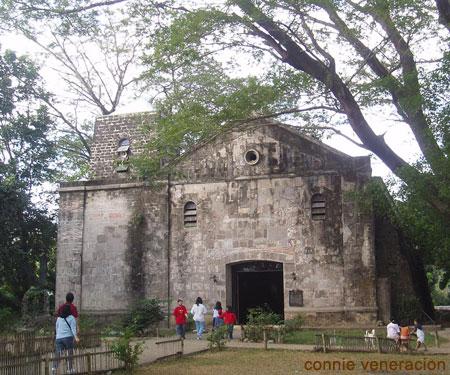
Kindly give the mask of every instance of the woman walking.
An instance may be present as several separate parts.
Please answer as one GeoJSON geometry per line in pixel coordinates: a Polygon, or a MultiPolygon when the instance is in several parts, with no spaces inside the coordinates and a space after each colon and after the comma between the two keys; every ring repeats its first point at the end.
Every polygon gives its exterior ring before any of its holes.
{"type": "Polygon", "coordinates": [[[202,334],[205,328],[205,314],[207,313],[207,309],[206,308],[203,304],[201,297],[197,297],[196,301],[192,308],[190,312],[193,314],[193,318],[196,326],[197,336],[197,340],[200,340],[202,338],[202,334]]]}
{"type": "Polygon", "coordinates": [[[220,301],[217,301],[213,309],[213,330],[223,325],[223,313],[222,306],[220,301]]]}
{"type": "Polygon", "coordinates": [[[79,341],[77,334],[77,326],[76,321],[74,317],[71,313],[70,305],[64,305],[56,321],[56,340],[55,342],[56,358],[54,362],[52,370],[52,374],[56,374],[59,364],[59,359],[62,353],[65,349],[69,354],[68,363],[67,373],[74,373],[73,368],[72,358],[73,354],[74,343],[79,341]]]}

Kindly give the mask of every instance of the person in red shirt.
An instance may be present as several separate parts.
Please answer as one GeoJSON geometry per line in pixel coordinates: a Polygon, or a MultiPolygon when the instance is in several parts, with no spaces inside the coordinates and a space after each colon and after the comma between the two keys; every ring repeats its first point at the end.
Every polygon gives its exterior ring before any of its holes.
{"type": "Polygon", "coordinates": [[[63,309],[64,306],[66,305],[70,305],[70,315],[71,315],[76,319],[78,319],[78,314],[76,306],[73,303],[74,297],[73,293],[69,292],[66,296],[66,301],[65,303],[60,305],[58,308],[56,315],[57,317],[61,316],[63,309]]]}
{"type": "Polygon", "coordinates": [[[186,308],[183,304],[183,300],[181,298],[177,300],[178,305],[173,311],[173,316],[175,317],[176,327],[176,334],[182,338],[183,339],[185,339],[186,324],[187,322],[188,313],[186,308]]]}
{"type": "Polygon", "coordinates": [[[223,314],[223,318],[224,324],[228,325],[227,326],[227,330],[228,336],[229,339],[233,339],[233,332],[234,324],[236,324],[236,316],[234,312],[232,312],[232,307],[229,305],[227,305],[227,309],[223,314]]]}

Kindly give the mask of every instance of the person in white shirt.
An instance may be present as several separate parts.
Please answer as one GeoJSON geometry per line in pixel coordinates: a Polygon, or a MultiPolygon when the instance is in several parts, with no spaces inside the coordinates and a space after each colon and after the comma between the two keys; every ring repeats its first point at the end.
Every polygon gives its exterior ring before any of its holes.
{"type": "Polygon", "coordinates": [[[425,343],[425,334],[423,329],[422,324],[419,323],[418,320],[414,320],[414,331],[417,336],[417,340],[416,349],[417,351],[423,344],[425,351],[427,351],[427,347],[425,343]]]}
{"type": "Polygon", "coordinates": [[[396,344],[397,343],[399,342],[400,332],[400,328],[393,318],[387,326],[387,338],[395,340],[396,344]]]}
{"type": "Polygon", "coordinates": [[[193,319],[195,323],[196,327],[197,335],[197,340],[200,340],[205,329],[205,314],[207,313],[207,309],[206,308],[203,304],[202,298],[201,297],[197,297],[196,301],[192,308],[191,309],[191,314],[193,314],[193,319]]]}

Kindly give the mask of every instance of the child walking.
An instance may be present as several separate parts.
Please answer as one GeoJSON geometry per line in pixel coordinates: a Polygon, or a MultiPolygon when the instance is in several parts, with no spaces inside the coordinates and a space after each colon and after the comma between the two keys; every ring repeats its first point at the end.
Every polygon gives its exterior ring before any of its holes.
{"type": "Polygon", "coordinates": [[[213,309],[213,330],[223,325],[224,321],[223,320],[223,313],[222,306],[220,301],[217,301],[213,309]]]}
{"type": "Polygon", "coordinates": [[[186,307],[183,305],[183,301],[180,297],[177,301],[178,305],[174,310],[173,313],[174,318],[175,316],[176,328],[176,333],[180,338],[185,339],[186,326],[188,314],[186,307]]]}
{"type": "Polygon", "coordinates": [[[425,343],[425,334],[422,325],[416,320],[414,320],[414,332],[417,336],[417,339],[416,350],[418,350],[422,344],[424,346],[424,350],[427,351],[427,347],[425,343]]]}
{"type": "Polygon", "coordinates": [[[223,318],[224,322],[227,326],[227,331],[228,337],[229,339],[233,339],[233,332],[234,324],[236,324],[236,316],[234,312],[232,311],[232,307],[229,305],[227,305],[227,309],[223,314],[223,318]]]}

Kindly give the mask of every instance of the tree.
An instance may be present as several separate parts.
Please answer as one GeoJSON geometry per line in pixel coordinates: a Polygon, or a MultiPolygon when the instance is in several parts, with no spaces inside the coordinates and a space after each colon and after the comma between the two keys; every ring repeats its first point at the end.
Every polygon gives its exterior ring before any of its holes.
{"type": "MultiPolygon", "coordinates": [[[[31,61],[10,51],[0,54],[0,203],[0,285],[12,291],[19,301],[31,285],[37,285],[47,288],[49,270],[47,264],[51,257],[55,244],[56,224],[45,208],[34,203],[32,199],[38,199],[38,191],[44,182],[51,180],[53,172],[50,164],[57,154],[53,142],[49,140],[49,132],[52,124],[47,107],[40,105],[42,97],[36,97],[36,88],[40,86],[40,78],[36,68],[31,61]]],[[[42,92],[43,97],[48,95],[42,92]]]]}
{"type": "Polygon", "coordinates": [[[141,42],[135,26],[128,21],[119,8],[115,14],[107,7],[122,1],[109,1],[97,3],[82,2],[74,2],[72,9],[68,2],[18,2],[14,1],[6,3],[0,10],[0,17],[3,21],[3,28],[10,32],[19,33],[39,47],[45,57],[47,69],[52,69],[58,78],[57,83],[48,82],[46,87],[52,87],[53,95],[42,97],[49,109],[49,113],[54,119],[58,137],[57,145],[61,155],[61,160],[66,166],[61,169],[61,179],[76,179],[88,176],[93,132],[93,118],[98,115],[108,115],[114,112],[123,100],[124,92],[135,82],[136,72],[135,62],[141,42]],[[77,171],[69,175],[68,171],[77,171]],[[96,8],[103,10],[100,14],[96,8]],[[66,168],[69,163],[72,168],[66,168]]]}
{"type": "MultiPolygon", "coordinates": [[[[230,6],[220,8],[208,7],[186,11],[171,12],[174,19],[157,34],[147,60],[150,67],[148,76],[151,81],[160,83],[164,90],[173,98],[190,89],[175,81],[186,79],[191,74],[190,67],[210,67],[222,57],[217,51],[243,49],[253,54],[251,65],[263,62],[264,79],[240,80],[248,89],[257,80],[260,88],[272,89],[273,96],[256,98],[252,103],[264,114],[278,115],[303,111],[294,104],[302,103],[301,93],[316,90],[322,97],[314,96],[314,109],[342,115],[359,138],[361,146],[374,153],[402,180],[414,189],[422,189],[424,184],[435,194],[428,194],[427,200],[439,214],[449,216],[450,205],[442,186],[449,184],[448,129],[438,127],[434,119],[448,109],[448,96],[443,107],[433,107],[427,97],[427,89],[437,82],[433,78],[437,71],[446,69],[448,54],[437,50],[435,59],[421,63],[420,49],[423,43],[433,43],[436,47],[445,49],[445,38],[441,39],[437,15],[432,2],[422,1],[409,1],[400,3],[383,0],[368,3],[347,1],[262,1],[238,0],[229,2],[230,6]],[[376,133],[367,119],[366,110],[382,107],[390,112],[395,111],[396,120],[409,126],[423,155],[426,171],[406,162],[376,133]],[[285,97],[287,89],[297,91],[285,97]],[[340,51],[349,53],[342,56],[340,51]]],[[[215,89],[207,79],[204,84],[196,82],[201,98],[192,99],[187,103],[198,102],[215,89]]],[[[184,102],[176,107],[171,100],[171,117],[179,116],[186,107],[184,102]]],[[[222,81],[226,90],[230,77],[224,76],[225,68],[219,63],[222,70],[217,81],[222,81]]],[[[230,108],[230,103],[217,103],[218,108],[230,108]]],[[[207,112],[207,103],[201,103],[201,108],[207,112]]],[[[234,88],[229,95],[240,91],[234,88]]],[[[166,98],[160,105],[169,103],[166,98]]],[[[440,82],[447,88],[448,82],[440,82]]],[[[216,67],[212,73],[218,75],[216,67]]]]}
{"type": "MultiPolygon", "coordinates": [[[[449,100],[448,1],[395,1],[311,0],[298,1],[284,0],[232,0],[223,5],[198,5],[188,9],[177,6],[186,2],[165,2],[166,21],[149,42],[145,63],[149,66],[144,77],[150,85],[161,87],[154,104],[162,116],[156,127],[160,137],[151,141],[148,155],[160,157],[168,150],[171,155],[177,155],[192,144],[223,128],[225,124],[246,123],[259,117],[297,118],[305,128],[342,134],[339,125],[348,124],[358,138],[351,141],[378,156],[401,181],[398,204],[401,226],[413,241],[409,258],[445,269],[450,269],[449,237],[446,229],[450,223],[449,100]],[[389,145],[382,134],[377,134],[373,118],[375,112],[379,118],[384,114],[411,131],[422,157],[415,163],[408,163],[398,153],[395,146],[389,145]],[[246,62],[240,64],[237,55],[246,62]]],[[[143,169],[150,174],[158,167],[155,162],[154,168],[143,169]]],[[[410,266],[414,274],[416,265],[411,261],[410,266]]],[[[424,294],[428,288],[422,284],[424,294]]]]}

